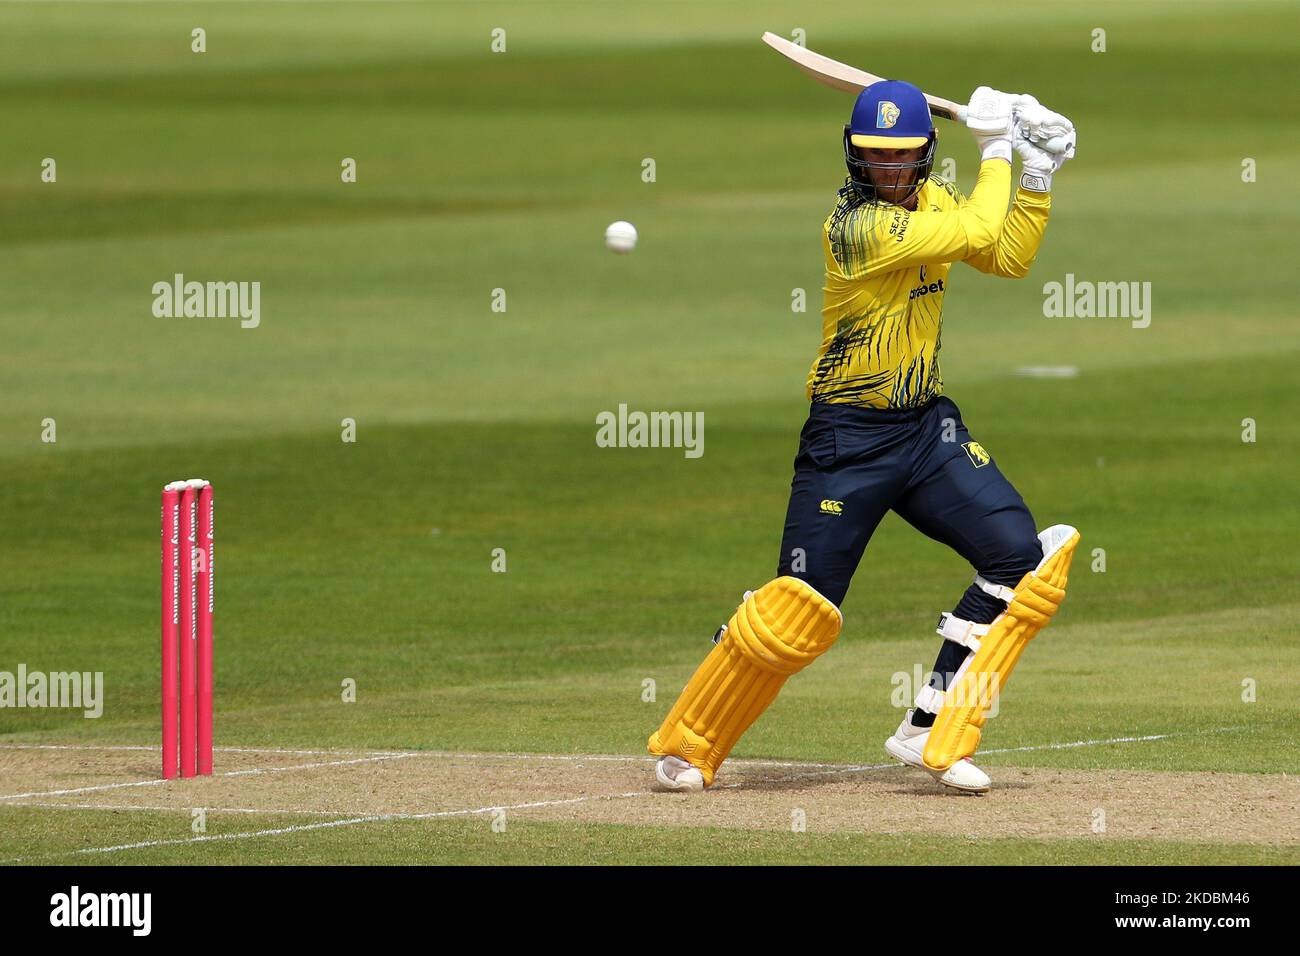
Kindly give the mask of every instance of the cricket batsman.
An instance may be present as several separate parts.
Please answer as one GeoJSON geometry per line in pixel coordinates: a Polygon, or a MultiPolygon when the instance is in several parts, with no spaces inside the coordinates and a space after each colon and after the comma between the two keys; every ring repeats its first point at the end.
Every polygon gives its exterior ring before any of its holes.
{"type": "Polygon", "coordinates": [[[842,627],[841,606],[870,537],[891,508],[918,531],[950,547],[973,565],[974,580],[939,619],[940,647],[932,673],[885,748],[890,755],[959,791],[985,792],[990,778],[972,762],[988,713],[1026,646],[1061,605],[1079,532],[1061,523],[1039,533],[1028,507],[985,448],[971,435],[956,404],[944,394],[938,358],[943,304],[954,262],[1005,278],[1025,278],[1040,246],[1050,213],[1052,178],[1075,150],[1073,125],[1029,96],[977,88],[966,111],[981,159],[977,182],[969,197],[932,172],[938,139],[923,92],[906,82],[884,79],[859,94],[842,138],[848,177],[822,230],[825,271],[822,341],[808,378],[809,416],[801,432],[776,577],[744,599],[648,744],[660,786],[674,790],[700,790],[712,784],[719,767],[742,734],[770,705],[787,679],[810,664],[834,643],[842,627]],[[1020,157],[1021,175],[1010,210],[1013,155],[1020,157]]]}

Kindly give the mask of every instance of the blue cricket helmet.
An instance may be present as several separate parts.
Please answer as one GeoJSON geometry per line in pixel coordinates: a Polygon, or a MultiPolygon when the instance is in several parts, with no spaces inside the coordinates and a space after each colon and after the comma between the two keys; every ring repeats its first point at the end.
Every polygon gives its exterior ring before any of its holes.
{"type": "Polygon", "coordinates": [[[931,172],[937,143],[937,135],[928,104],[921,90],[909,83],[897,80],[881,80],[864,89],[857,97],[850,120],[844,130],[844,147],[846,163],[852,183],[865,200],[877,201],[877,188],[911,186],[911,190],[901,199],[888,200],[895,203],[905,202],[918,192],[931,172]],[[920,160],[908,163],[885,163],[868,161],[857,155],[856,147],[896,149],[927,148],[920,160]]]}

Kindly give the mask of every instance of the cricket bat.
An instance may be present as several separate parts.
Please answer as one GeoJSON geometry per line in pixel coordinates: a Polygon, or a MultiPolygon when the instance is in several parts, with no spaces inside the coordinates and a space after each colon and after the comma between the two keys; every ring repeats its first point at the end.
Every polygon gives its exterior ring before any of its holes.
{"type": "MultiPolygon", "coordinates": [[[[857,93],[883,78],[852,67],[816,53],[771,32],[765,32],[761,39],[769,46],[789,59],[803,72],[824,85],[843,91],[857,93]]],[[[966,120],[966,107],[942,98],[925,94],[932,115],[964,124],[966,120]]]]}
{"type": "MultiPolygon", "coordinates": [[[[791,61],[803,72],[824,85],[839,90],[856,94],[883,78],[816,53],[771,32],[766,32],[761,36],[764,42],[791,61]]],[[[964,124],[967,118],[966,106],[926,93],[925,97],[932,115],[964,124]]],[[[1024,134],[1047,152],[1073,156],[1073,134],[1048,137],[1035,131],[1024,134]]]]}

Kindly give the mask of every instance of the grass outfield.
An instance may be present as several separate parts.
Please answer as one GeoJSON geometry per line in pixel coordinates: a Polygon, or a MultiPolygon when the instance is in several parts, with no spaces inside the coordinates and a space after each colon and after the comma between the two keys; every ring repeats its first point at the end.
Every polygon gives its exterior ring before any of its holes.
{"type": "MultiPolygon", "coordinates": [[[[820,335],[818,228],[842,174],[838,137],[850,100],[807,81],[756,41],[761,30],[806,27],[810,47],[958,99],[979,82],[1033,92],[1077,121],[1080,155],[1058,175],[1051,226],[1030,280],[1015,283],[954,269],[942,352],[949,395],[1044,525],[1068,520],[1084,533],[1065,609],[1025,658],[984,740],[994,784],[1030,780],[1001,799],[1051,793],[1053,773],[1069,771],[1079,807],[1107,806],[1107,775],[1137,774],[1123,799],[1204,773],[1207,800],[1233,808],[1215,775],[1258,775],[1269,799],[1294,806],[1300,657],[1292,630],[1300,568],[1289,521],[1300,420],[1289,274],[1300,210],[1292,61],[1300,14],[1289,4],[1005,4],[992,14],[939,3],[920,58],[908,23],[828,3],[789,24],[783,5],[542,4],[0,4],[0,96],[7,147],[0,155],[0,669],[103,671],[108,702],[97,721],[54,710],[0,709],[0,858],[190,837],[188,806],[220,806],[202,783],[179,785],[164,811],[49,808],[13,794],[81,790],[42,802],[99,804],[152,773],[157,754],[82,766],[3,746],[157,744],[157,490],[170,478],[202,473],[218,488],[218,744],[232,748],[637,755],[721,622],[774,568],[809,362],[820,335]],[[706,413],[705,455],[596,448],[595,414],[622,404],[706,413]],[[263,321],[154,319],[150,286],[179,272],[193,279],[261,280],[263,321]],[[1151,281],[1153,321],[1042,318],[1042,284],[1069,274],[1096,281],[1151,281]],[[611,257],[600,244],[605,224],[630,218],[643,235],[632,257],[611,257]],[[1014,372],[1030,365],[1076,365],[1076,379],[1024,379],[1014,372]],[[507,28],[508,53],[488,53],[488,31],[507,28]],[[194,25],[208,29],[209,53],[188,52],[194,25]],[[1109,53],[1088,51],[1093,27],[1107,27],[1109,53]],[[794,287],[808,289],[812,311],[791,315],[794,287]],[[360,181],[340,184],[339,162],[356,157],[360,181]],[[44,156],[58,160],[58,183],[38,182],[44,156]],[[1259,183],[1240,182],[1243,158],[1258,161],[1259,183]],[[1030,22],[1037,39],[998,54],[1030,22]],[[657,160],[657,183],[640,182],[642,158],[657,160]],[[341,419],[358,421],[355,444],[340,441],[341,419]],[[508,312],[489,310],[494,288],[507,290],[508,312]],[[505,548],[508,572],[492,573],[492,549],[505,548]],[[57,444],[40,441],[45,418],[57,421],[57,444]],[[1258,441],[1241,441],[1242,419],[1258,422],[1258,441]]],[[[789,831],[662,825],[650,801],[638,820],[514,818],[505,835],[476,820],[403,819],[245,839],[174,843],[105,855],[103,862],[710,862],[851,862],[1296,863],[1297,829],[1191,839],[1185,817],[1168,833],[1090,838],[1087,822],[963,840],[918,832],[789,831]]],[[[789,686],[735,756],[850,766],[883,762],[895,679],[934,662],[933,622],[970,580],[964,561],[889,516],[869,546],[836,648],[789,686]]],[[[967,133],[942,123],[940,150],[968,189],[977,170],[967,133]]],[[[280,817],[214,814],[223,833],[277,828],[280,817]]],[[[871,798],[904,806],[921,798],[892,776],[871,798]]]]}

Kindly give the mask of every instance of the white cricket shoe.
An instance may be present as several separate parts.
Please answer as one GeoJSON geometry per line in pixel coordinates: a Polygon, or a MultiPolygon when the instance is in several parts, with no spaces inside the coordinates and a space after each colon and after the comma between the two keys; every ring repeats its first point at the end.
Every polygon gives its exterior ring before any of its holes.
{"type": "Polygon", "coordinates": [[[913,711],[909,710],[899,727],[885,743],[886,753],[905,764],[924,770],[944,786],[965,792],[980,793],[989,791],[991,779],[967,758],[957,762],[945,771],[938,772],[924,766],[922,755],[931,729],[916,727],[909,721],[913,711]]]}
{"type": "Polygon", "coordinates": [[[686,761],[674,756],[662,756],[657,762],[655,770],[656,779],[661,786],[674,791],[698,792],[704,790],[704,780],[701,771],[686,761]]]}

